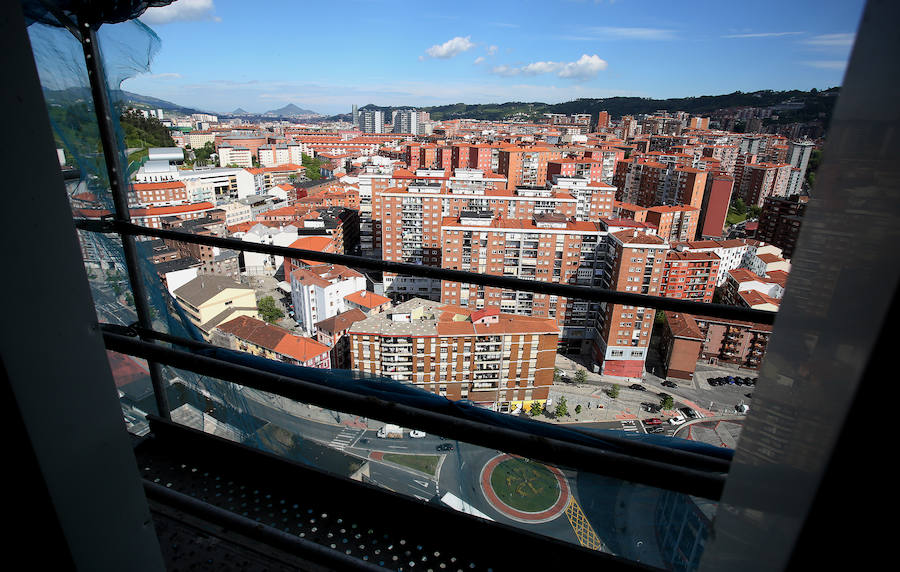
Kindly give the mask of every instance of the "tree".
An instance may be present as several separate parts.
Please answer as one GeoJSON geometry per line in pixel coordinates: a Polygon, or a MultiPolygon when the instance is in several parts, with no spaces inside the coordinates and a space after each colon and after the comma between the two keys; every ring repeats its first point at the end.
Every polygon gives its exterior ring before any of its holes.
{"type": "Polygon", "coordinates": [[[751,205],[748,210],[748,218],[758,219],[761,213],[762,208],[757,205],[751,205]]]}
{"type": "Polygon", "coordinates": [[[569,415],[567,405],[567,401],[565,397],[561,396],[558,401],[555,410],[555,417],[560,418],[569,415]]]}
{"type": "Polygon", "coordinates": [[[213,141],[207,141],[202,148],[194,150],[194,154],[197,160],[202,164],[206,164],[208,161],[211,155],[215,153],[215,147],[213,141]]]}
{"type": "Polygon", "coordinates": [[[607,391],[607,395],[611,398],[616,398],[619,396],[620,392],[620,386],[617,384],[613,384],[607,391]]]}
{"type": "Polygon", "coordinates": [[[661,399],[660,404],[661,409],[666,410],[670,410],[674,408],[674,400],[672,396],[666,396],[661,399]]]}
{"type": "Polygon", "coordinates": [[[561,380],[561,370],[558,366],[554,368],[553,381],[555,383],[559,383],[561,380]]]}
{"type": "Polygon", "coordinates": [[[543,406],[541,402],[537,401],[533,401],[530,407],[530,413],[533,418],[539,415],[543,412],[543,406]]]}
{"type": "Polygon", "coordinates": [[[582,369],[580,369],[575,373],[574,380],[575,382],[580,384],[585,382],[587,379],[587,374],[586,370],[582,369]]]}
{"type": "Polygon", "coordinates": [[[576,415],[581,413],[582,409],[582,407],[579,403],[577,406],[576,404],[575,411],[576,415]]]}
{"type": "Polygon", "coordinates": [[[731,210],[738,214],[745,214],[747,211],[747,207],[744,201],[740,198],[736,198],[731,205],[731,210]]]}
{"type": "Polygon", "coordinates": [[[129,292],[125,294],[125,300],[127,305],[131,307],[135,307],[133,295],[129,292]]]}
{"type": "Polygon", "coordinates": [[[284,317],[284,313],[280,310],[272,296],[265,296],[258,301],[258,309],[264,321],[270,323],[274,323],[278,320],[284,317]]]}
{"type": "Polygon", "coordinates": [[[321,174],[320,169],[321,163],[318,159],[313,158],[306,154],[302,154],[301,161],[302,165],[305,169],[306,177],[311,180],[317,180],[321,178],[321,174]]]}

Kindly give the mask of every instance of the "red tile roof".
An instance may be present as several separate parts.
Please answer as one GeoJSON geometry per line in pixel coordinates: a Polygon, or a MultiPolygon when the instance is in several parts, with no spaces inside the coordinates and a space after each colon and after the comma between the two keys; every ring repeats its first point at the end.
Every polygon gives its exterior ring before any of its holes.
{"type": "Polygon", "coordinates": [[[378,294],[373,292],[369,292],[365,290],[360,290],[362,291],[351,293],[343,298],[347,301],[369,309],[375,308],[383,304],[390,303],[390,298],[378,294]]]}

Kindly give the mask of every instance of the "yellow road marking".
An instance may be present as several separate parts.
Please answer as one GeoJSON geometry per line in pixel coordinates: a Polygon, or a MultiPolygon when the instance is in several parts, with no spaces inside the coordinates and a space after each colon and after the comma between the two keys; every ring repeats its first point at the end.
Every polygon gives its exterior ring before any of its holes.
{"type": "Polygon", "coordinates": [[[603,547],[600,539],[595,532],[578,503],[573,496],[570,496],[565,512],[580,544],[585,547],[595,550],[601,551],[603,547]]]}

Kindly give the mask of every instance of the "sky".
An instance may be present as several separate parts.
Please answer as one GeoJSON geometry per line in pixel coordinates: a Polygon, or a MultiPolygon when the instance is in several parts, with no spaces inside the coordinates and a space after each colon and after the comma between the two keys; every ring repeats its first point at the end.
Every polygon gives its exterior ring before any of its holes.
{"type": "Polygon", "coordinates": [[[663,98],[721,94],[742,91],[826,88],[841,84],[865,0],[536,0],[490,0],[431,3],[355,0],[312,3],[293,0],[179,0],[167,7],[148,9],[140,19],[162,39],[149,72],[125,81],[123,89],[208,111],[228,112],[240,107],[251,112],[264,112],[291,103],[323,114],[348,113],[352,105],[415,106],[516,101],[564,102],[579,98],[626,96],[663,98]]]}

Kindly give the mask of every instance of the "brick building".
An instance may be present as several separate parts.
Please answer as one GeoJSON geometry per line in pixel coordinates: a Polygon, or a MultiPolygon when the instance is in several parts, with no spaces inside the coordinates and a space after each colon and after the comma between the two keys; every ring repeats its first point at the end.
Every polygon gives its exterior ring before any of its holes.
{"type": "Polygon", "coordinates": [[[453,400],[468,399],[480,405],[504,412],[530,407],[533,401],[546,402],[553,375],[559,329],[552,320],[501,313],[497,308],[473,310],[422,299],[414,298],[397,306],[387,313],[378,314],[353,324],[350,330],[352,368],[373,376],[389,376],[453,400]]]}
{"type": "Polygon", "coordinates": [[[669,250],[666,254],[661,292],[663,296],[699,302],[712,303],[719,270],[720,257],[713,252],[696,252],[669,250]]]}
{"type": "Polygon", "coordinates": [[[785,258],[791,258],[797,241],[809,198],[797,195],[789,198],[768,197],[764,200],[757,230],[755,236],[757,240],[773,244],[781,248],[785,258]]]}

